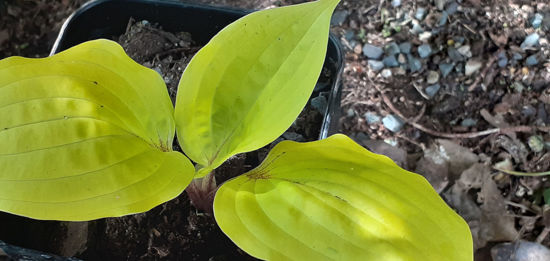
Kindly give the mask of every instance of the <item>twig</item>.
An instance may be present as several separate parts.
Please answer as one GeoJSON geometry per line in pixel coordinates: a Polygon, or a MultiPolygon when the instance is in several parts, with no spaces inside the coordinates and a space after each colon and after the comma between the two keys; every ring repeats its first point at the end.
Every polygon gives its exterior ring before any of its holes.
{"type": "Polygon", "coordinates": [[[544,172],[535,172],[531,173],[527,172],[522,172],[510,170],[507,170],[498,168],[494,168],[494,169],[507,174],[518,176],[531,176],[529,177],[545,176],[550,175],[550,171],[544,172]]]}
{"type": "Polygon", "coordinates": [[[536,239],[536,242],[540,244],[547,236],[550,232],[550,228],[549,227],[545,227],[543,230],[536,239]]]}
{"type": "MultiPolygon", "coordinates": [[[[477,77],[475,81],[469,86],[468,91],[472,91],[478,86],[481,81],[481,79],[485,78],[486,75],[488,71],[493,65],[497,57],[496,53],[495,52],[490,58],[486,66],[482,71],[477,77]]],[[[498,53],[500,50],[496,52],[498,53]]]]}
{"type": "Polygon", "coordinates": [[[463,138],[474,138],[488,135],[496,133],[515,132],[532,132],[538,130],[546,132],[550,132],[550,127],[532,126],[520,126],[501,128],[495,128],[477,132],[461,133],[446,133],[437,131],[427,128],[420,124],[404,116],[393,104],[384,92],[380,88],[377,84],[373,82],[369,79],[371,82],[381,95],[384,102],[389,108],[389,109],[399,117],[414,127],[422,131],[434,136],[448,138],[452,139],[463,138]]]}

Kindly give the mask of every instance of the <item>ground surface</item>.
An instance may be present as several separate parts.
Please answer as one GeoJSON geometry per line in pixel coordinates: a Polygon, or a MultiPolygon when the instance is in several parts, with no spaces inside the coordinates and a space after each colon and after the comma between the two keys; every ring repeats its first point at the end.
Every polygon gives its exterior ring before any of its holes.
{"type": "MultiPolygon", "coordinates": [[[[474,237],[478,260],[489,260],[507,246],[500,243],[523,239],[550,247],[550,212],[544,196],[550,185],[546,176],[530,177],[505,174],[495,168],[529,173],[550,171],[550,44],[550,6],[547,1],[495,0],[436,0],[432,1],[382,0],[342,0],[333,19],[333,33],[339,37],[346,53],[346,64],[343,81],[341,131],[373,151],[386,154],[405,168],[424,175],[449,204],[468,221],[474,237]]],[[[0,59],[11,55],[46,56],[64,17],[83,1],[0,1],[0,59]]],[[[244,0],[204,0],[198,2],[257,9],[291,4],[304,1],[244,0]]],[[[517,248],[534,246],[521,243],[517,248]]]]}

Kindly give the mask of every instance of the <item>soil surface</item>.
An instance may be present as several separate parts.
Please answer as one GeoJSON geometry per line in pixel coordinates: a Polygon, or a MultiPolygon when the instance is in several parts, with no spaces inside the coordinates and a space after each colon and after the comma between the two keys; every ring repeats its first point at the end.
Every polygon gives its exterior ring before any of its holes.
{"type": "MultiPolygon", "coordinates": [[[[81,223],[85,228],[85,239],[82,246],[78,246],[82,251],[73,252],[75,257],[87,260],[157,260],[161,259],[176,260],[257,260],[238,248],[218,227],[211,212],[213,197],[218,185],[259,165],[273,146],[282,140],[313,141],[318,139],[323,117],[321,112],[322,108],[315,109],[309,102],[294,123],[282,136],[272,143],[256,151],[234,156],[216,170],[215,179],[208,197],[201,197],[200,192],[194,191],[192,186],[176,198],[145,213],[116,218],[109,218],[81,223]],[[193,200],[192,204],[189,193],[193,200]]],[[[158,72],[166,82],[170,98],[175,102],[179,79],[185,68],[193,56],[201,47],[196,45],[189,33],[183,32],[166,32],[152,21],[135,21],[131,19],[128,24],[127,32],[116,39],[123,47],[129,56],[137,62],[158,72]]],[[[36,221],[3,213],[0,213],[0,222],[2,227],[9,224],[11,228],[0,232],[0,238],[9,243],[58,254],[67,254],[61,251],[69,239],[63,237],[67,234],[67,222],[52,222],[36,221]],[[38,235],[34,240],[28,240],[32,234],[38,235]],[[17,229],[19,227],[29,228],[29,231],[17,229]],[[46,246],[43,242],[49,242],[46,246]]],[[[322,76],[312,97],[328,98],[329,83],[332,79],[328,77],[328,69],[324,68],[322,76]]],[[[181,151],[176,140],[174,144],[174,150],[181,151]]]]}
{"type": "MultiPolygon", "coordinates": [[[[92,260],[139,260],[167,259],[190,260],[254,260],[231,242],[218,227],[209,209],[197,209],[191,202],[187,192],[182,195],[145,213],[117,218],[109,218],[93,222],[96,230],[89,240],[88,249],[79,257],[92,260]]],[[[149,21],[130,21],[127,32],[117,40],[132,59],[143,65],[159,72],[166,82],[171,99],[175,101],[179,78],[192,57],[201,47],[194,43],[190,34],[185,32],[172,33],[163,31],[161,27],[149,21]]],[[[268,150],[275,145],[275,142],[257,151],[237,155],[217,169],[215,175],[217,183],[221,184],[226,180],[246,172],[259,164],[267,154],[268,150]]],[[[322,121],[322,114],[308,106],[301,114],[296,122],[277,142],[286,139],[301,141],[312,141],[317,139],[322,121]]],[[[195,199],[201,206],[212,206],[213,197],[195,199]]],[[[181,151],[175,140],[175,149],[181,151]]],[[[214,185],[212,193],[216,189],[214,185]]]]}

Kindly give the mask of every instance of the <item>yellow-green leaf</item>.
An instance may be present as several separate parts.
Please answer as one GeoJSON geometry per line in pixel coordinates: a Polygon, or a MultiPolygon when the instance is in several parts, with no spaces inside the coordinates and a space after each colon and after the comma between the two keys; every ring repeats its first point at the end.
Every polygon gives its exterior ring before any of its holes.
{"type": "Polygon", "coordinates": [[[320,74],[326,52],[331,14],[339,0],[322,0],[314,2],[260,11],[248,15],[227,26],[196,54],[186,69],[179,84],[175,115],[176,119],[178,140],[183,150],[191,159],[204,167],[196,176],[202,176],[221,164],[232,155],[261,148],[278,137],[289,127],[299,114],[306,103],[320,74]]]}
{"type": "Polygon", "coordinates": [[[132,61],[117,43],[106,40],[97,40],[82,44],[48,58],[34,59],[12,57],[0,61],[0,210],[37,219],[70,220],[85,220],[143,212],[180,194],[191,181],[195,168],[183,154],[171,151],[175,128],[172,105],[162,78],[155,72],[132,61]]]}
{"type": "Polygon", "coordinates": [[[470,231],[465,221],[446,205],[426,180],[419,175],[401,169],[387,157],[369,152],[344,135],[334,135],[324,140],[306,143],[284,141],[278,144],[259,167],[222,185],[215,196],[214,211],[216,220],[220,227],[239,247],[255,257],[268,260],[399,260],[473,260],[473,246],[470,231]]]}

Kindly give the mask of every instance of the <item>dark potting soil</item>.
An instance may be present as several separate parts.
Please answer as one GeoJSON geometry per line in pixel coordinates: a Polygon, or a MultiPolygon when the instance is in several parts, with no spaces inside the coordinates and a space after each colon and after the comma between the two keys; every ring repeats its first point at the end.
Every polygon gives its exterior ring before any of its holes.
{"type": "MultiPolygon", "coordinates": [[[[108,218],[87,222],[71,222],[39,221],[0,212],[0,240],[10,244],[60,255],[73,256],[86,260],[256,260],[237,247],[218,227],[213,216],[194,207],[187,194],[183,192],[180,196],[147,212],[118,218],[108,218]]],[[[160,27],[145,21],[130,21],[126,34],[112,38],[119,42],[130,56],[139,63],[157,71],[165,80],[171,99],[175,101],[177,87],[181,74],[192,57],[201,46],[197,46],[188,33],[172,33],[163,31],[160,27]]],[[[317,101],[316,110],[310,101],[300,115],[288,130],[274,142],[256,151],[234,156],[215,171],[215,178],[218,185],[259,165],[273,146],[282,140],[311,141],[318,139],[323,117],[318,110],[322,104],[317,101]]],[[[312,97],[316,97],[318,101],[328,97],[329,84],[328,70],[324,69],[312,97]]],[[[173,149],[181,151],[175,141],[173,149]]]]}
{"type": "MultiPolygon", "coordinates": [[[[94,231],[89,234],[88,248],[80,257],[85,259],[130,260],[142,259],[147,260],[157,259],[190,260],[256,260],[237,247],[218,227],[213,216],[195,208],[191,203],[186,192],[176,198],[153,209],[149,212],[117,218],[110,218],[94,221],[94,231]]],[[[127,31],[118,40],[130,57],[142,64],[159,72],[167,84],[168,91],[174,103],[180,76],[192,57],[201,47],[194,43],[190,34],[183,32],[175,33],[165,32],[158,26],[146,21],[130,21],[127,31]]],[[[256,151],[234,156],[215,171],[215,177],[218,185],[259,165],[273,146],[280,141],[287,139],[298,141],[312,141],[318,139],[323,115],[308,103],[294,124],[276,141],[256,151]]],[[[174,150],[180,150],[175,141],[174,150]]],[[[327,95],[318,91],[314,95],[327,95]]],[[[317,88],[322,89],[322,85],[317,88]]]]}

